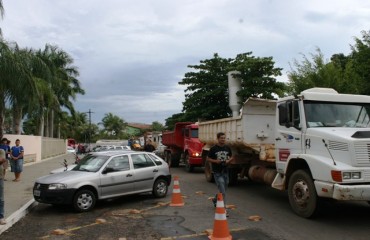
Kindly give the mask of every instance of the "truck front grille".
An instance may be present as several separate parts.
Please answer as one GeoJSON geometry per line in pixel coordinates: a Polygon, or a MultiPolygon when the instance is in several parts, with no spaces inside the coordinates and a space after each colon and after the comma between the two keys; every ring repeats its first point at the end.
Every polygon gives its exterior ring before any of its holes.
{"type": "Polygon", "coordinates": [[[354,144],[355,152],[355,156],[357,164],[357,166],[365,167],[366,166],[370,166],[370,143],[368,142],[358,142],[354,144]]]}

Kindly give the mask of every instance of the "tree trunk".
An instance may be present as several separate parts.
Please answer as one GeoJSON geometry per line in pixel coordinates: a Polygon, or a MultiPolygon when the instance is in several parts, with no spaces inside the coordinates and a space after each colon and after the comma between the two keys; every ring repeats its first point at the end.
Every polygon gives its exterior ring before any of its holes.
{"type": "Polygon", "coordinates": [[[3,92],[0,92],[0,139],[2,139],[4,134],[4,127],[5,111],[5,97],[3,92]]]}
{"type": "Polygon", "coordinates": [[[19,135],[21,134],[21,130],[22,112],[22,108],[16,103],[14,104],[13,105],[13,133],[19,135]]]}
{"type": "Polygon", "coordinates": [[[39,122],[39,136],[43,137],[44,135],[44,114],[42,109],[41,112],[39,122]]]}
{"type": "Polygon", "coordinates": [[[49,110],[47,109],[44,114],[45,114],[44,119],[45,117],[44,124],[44,137],[48,137],[49,135],[48,120],[49,113],[48,115],[49,110]]]}
{"type": "Polygon", "coordinates": [[[48,116],[48,137],[53,138],[54,128],[54,111],[55,110],[51,109],[48,116]]]}

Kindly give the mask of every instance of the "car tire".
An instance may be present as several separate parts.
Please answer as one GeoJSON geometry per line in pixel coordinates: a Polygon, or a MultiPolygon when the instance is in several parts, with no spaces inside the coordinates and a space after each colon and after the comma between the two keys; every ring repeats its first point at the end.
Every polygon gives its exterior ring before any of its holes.
{"type": "Polygon", "coordinates": [[[162,179],[157,179],[154,184],[152,192],[154,196],[158,198],[162,198],[166,196],[168,191],[168,184],[166,180],[162,179]]]}
{"type": "Polygon", "coordinates": [[[95,206],[96,202],[96,195],[91,191],[87,189],[78,190],[74,197],[73,201],[73,205],[74,209],[78,212],[85,212],[89,211],[95,206]]]}

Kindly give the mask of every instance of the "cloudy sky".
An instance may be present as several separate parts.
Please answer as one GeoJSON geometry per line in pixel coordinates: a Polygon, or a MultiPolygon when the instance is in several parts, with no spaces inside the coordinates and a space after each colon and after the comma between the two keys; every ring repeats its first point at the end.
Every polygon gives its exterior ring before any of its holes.
{"type": "Polygon", "coordinates": [[[252,51],[254,56],[265,57],[272,56],[276,62],[276,66],[284,69],[279,81],[287,81],[286,74],[290,69],[289,65],[294,59],[301,60],[301,53],[308,55],[319,47],[327,59],[336,52],[348,54],[354,37],[361,37],[361,30],[370,30],[370,1],[358,0],[313,0],[309,1],[291,0],[163,0],[103,0],[3,0],[5,15],[0,24],[5,40],[17,42],[21,47],[43,48],[46,43],[56,45],[71,54],[80,72],[80,81],[87,94],[78,97],[75,104],[77,110],[81,112],[92,110],[92,122],[97,123],[109,112],[119,116],[128,122],[150,123],[157,121],[164,123],[172,114],[181,112],[184,99],[184,86],[177,85],[187,71],[192,71],[186,66],[197,64],[202,60],[210,58],[216,53],[225,58],[234,57],[240,53],[252,51]]]}

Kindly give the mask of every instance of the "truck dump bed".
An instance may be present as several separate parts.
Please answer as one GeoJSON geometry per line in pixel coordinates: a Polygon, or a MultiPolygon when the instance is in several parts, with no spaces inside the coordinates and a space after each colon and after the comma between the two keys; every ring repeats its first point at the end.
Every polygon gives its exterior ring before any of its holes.
{"type": "Polygon", "coordinates": [[[224,132],[226,135],[227,143],[230,147],[239,149],[239,151],[245,149],[247,151],[253,150],[257,152],[266,151],[266,161],[275,161],[274,153],[276,106],[276,101],[256,98],[249,98],[244,104],[240,116],[235,118],[227,118],[216,120],[203,122],[199,122],[199,139],[209,147],[217,143],[216,136],[218,132],[224,132]]]}
{"type": "Polygon", "coordinates": [[[192,124],[192,122],[180,122],[175,124],[175,128],[174,131],[166,131],[162,133],[162,144],[166,146],[171,147],[183,148],[184,146],[183,128],[188,125],[192,124]]]}

